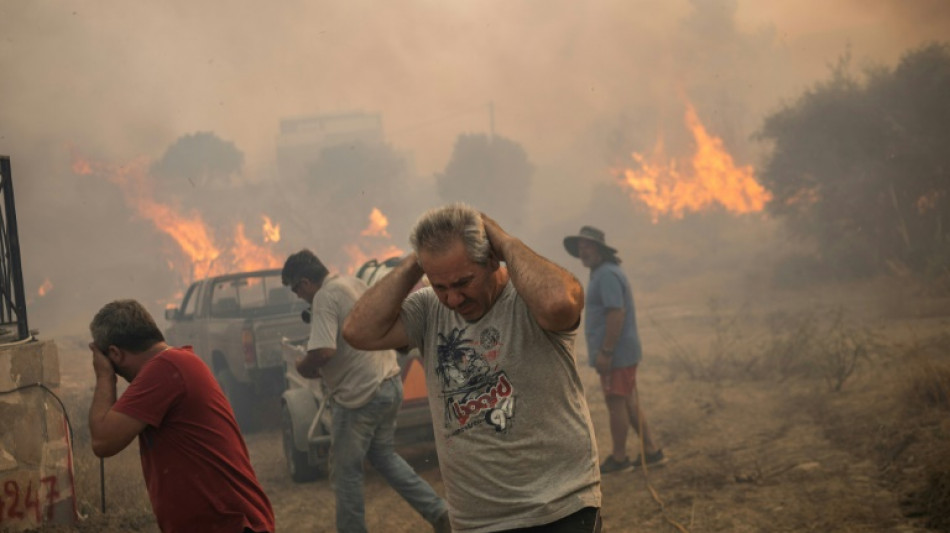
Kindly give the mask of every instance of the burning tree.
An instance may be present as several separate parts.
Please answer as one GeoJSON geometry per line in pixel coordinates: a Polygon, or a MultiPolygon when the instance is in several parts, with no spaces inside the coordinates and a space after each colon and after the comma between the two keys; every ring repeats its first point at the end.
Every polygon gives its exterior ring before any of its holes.
{"type": "MultiPolygon", "coordinates": [[[[72,167],[73,173],[80,176],[94,176],[106,179],[120,189],[126,205],[136,217],[150,222],[154,229],[168,237],[175,246],[171,249],[166,250],[165,260],[170,268],[178,273],[183,287],[197,279],[235,271],[264,269],[282,265],[282,259],[269,246],[259,244],[248,238],[244,221],[238,221],[229,224],[225,236],[215,235],[215,226],[209,223],[200,211],[193,209],[182,211],[175,206],[156,199],[154,192],[155,181],[150,174],[148,161],[145,157],[120,165],[89,160],[74,151],[72,167]]],[[[275,243],[280,240],[280,227],[266,215],[259,215],[261,227],[265,242],[275,243]]]]}
{"type": "Polygon", "coordinates": [[[867,71],[862,79],[849,73],[849,58],[846,53],[833,68],[831,78],[806,91],[799,99],[766,119],[758,137],[773,144],[772,151],[761,171],[761,179],[774,196],[767,209],[773,214],[784,219],[794,234],[817,244],[822,264],[838,274],[869,274],[880,271],[911,271],[924,274],[950,274],[950,196],[950,50],[947,44],[932,44],[907,53],[893,70],[879,67],[867,71]]]}
{"type": "Polygon", "coordinates": [[[224,141],[212,132],[199,132],[179,137],[166,151],[162,157],[151,166],[150,173],[161,176],[169,180],[175,180],[193,188],[209,183],[218,182],[226,182],[232,177],[240,174],[244,161],[244,155],[232,142],[224,141]]]}
{"type": "Polygon", "coordinates": [[[406,156],[385,143],[359,141],[350,143],[331,145],[323,148],[318,159],[308,169],[304,186],[297,198],[287,199],[296,208],[299,227],[305,231],[304,241],[329,267],[342,271],[351,271],[367,259],[374,258],[382,260],[402,253],[393,243],[393,236],[403,241],[411,217],[417,216],[410,185],[410,163],[406,156]]]}
{"type": "Polygon", "coordinates": [[[667,157],[662,137],[657,142],[649,156],[634,151],[631,156],[636,164],[632,167],[612,169],[612,173],[618,178],[633,200],[644,205],[650,212],[655,224],[663,214],[679,220],[688,212],[698,212],[716,206],[736,214],[760,212],[771,196],[757,181],[752,166],[737,165],[721,139],[709,132],[700,120],[695,108],[687,101],[686,105],[685,122],[694,140],[695,150],[691,157],[678,159],[667,157]]]}

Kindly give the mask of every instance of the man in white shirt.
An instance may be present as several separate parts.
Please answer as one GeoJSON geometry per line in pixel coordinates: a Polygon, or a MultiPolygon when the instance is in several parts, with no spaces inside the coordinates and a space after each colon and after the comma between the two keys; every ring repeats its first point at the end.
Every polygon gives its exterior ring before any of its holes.
{"type": "Polygon", "coordinates": [[[332,412],[330,459],[330,478],[336,497],[336,526],[340,533],[361,533],[366,532],[363,493],[363,459],[367,459],[387,481],[439,533],[449,531],[447,505],[394,449],[394,436],[396,416],[403,399],[403,391],[399,368],[394,350],[366,351],[355,349],[342,339],[342,326],[354,303],[368,289],[364,282],[352,276],[331,275],[319,259],[309,250],[304,249],[288,257],[282,271],[282,283],[312,306],[311,329],[306,355],[297,362],[296,369],[305,378],[322,378],[330,393],[332,412]]]}

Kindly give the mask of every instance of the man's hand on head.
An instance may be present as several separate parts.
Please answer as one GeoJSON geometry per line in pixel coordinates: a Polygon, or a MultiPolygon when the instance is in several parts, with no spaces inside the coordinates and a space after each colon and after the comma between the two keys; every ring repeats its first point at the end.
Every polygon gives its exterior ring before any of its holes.
{"type": "Polygon", "coordinates": [[[113,365],[106,355],[93,342],[88,345],[92,352],[94,371],[97,379],[116,379],[115,370],[113,365]]]}
{"type": "Polygon", "coordinates": [[[145,422],[111,409],[116,400],[116,375],[112,363],[102,351],[91,342],[89,346],[93,354],[93,365],[96,376],[96,383],[90,408],[88,419],[92,449],[95,454],[100,457],[108,457],[114,455],[126,447],[146,426],[145,422]]]}
{"type": "Polygon", "coordinates": [[[480,213],[491,248],[496,257],[500,261],[505,261],[504,246],[512,237],[506,231],[501,228],[499,224],[483,212],[480,213]]]}

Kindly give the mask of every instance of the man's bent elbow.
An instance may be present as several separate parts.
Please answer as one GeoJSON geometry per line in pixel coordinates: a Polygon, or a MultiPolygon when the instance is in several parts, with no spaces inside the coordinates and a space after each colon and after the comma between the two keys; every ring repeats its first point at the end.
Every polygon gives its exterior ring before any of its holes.
{"type": "Polygon", "coordinates": [[[342,333],[344,340],[351,346],[357,349],[369,349],[366,345],[366,339],[360,334],[365,330],[358,326],[354,321],[349,318],[347,318],[344,322],[342,333]]]}
{"type": "Polygon", "coordinates": [[[119,447],[112,443],[98,439],[93,438],[91,444],[94,455],[101,458],[106,458],[114,456],[124,449],[125,446],[119,447]]]}
{"type": "Polygon", "coordinates": [[[580,319],[583,302],[578,306],[576,302],[571,300],[563,300],[552,304],[545,310],[543,320],[539,320],[539,324],[545,329],[549,331],[566,331],[571,329],[577,325],[580,319]]]}

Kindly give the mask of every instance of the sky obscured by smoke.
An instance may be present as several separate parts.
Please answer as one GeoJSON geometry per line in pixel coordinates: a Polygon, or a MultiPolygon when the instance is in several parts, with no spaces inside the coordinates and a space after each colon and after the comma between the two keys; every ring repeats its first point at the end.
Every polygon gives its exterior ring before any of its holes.
{"type": "MultiPolygon", "coordinates": [[[[739,164],[756,164],[766,148],[749,140],[764,117],[828,74],[828,66],[849,49],[856,68],[874,64],[893,65],[906,50],[950,35],[950,4],[942,0],[716,0],[575,2],[571,0],[354,2],[288,0],[279,2],[169,0],[165,2],[2,0],[0,10],[0,153],[12,158],[27,293],[31,295],[31,326],[50,332],[82,330],[100,304],[109,299],[175,292],[163,253],[168,245],[148,224],[132,214],[113,184],[78,177],[70,171],[70,149],[120,166],[141,157],[157,160],[179,136],[205,130],[235,144],[245,155],[244,181],[262,184],[276,183],[275,142],[281,117],[358,110],[381,113],[387,141],[412,157],[415,178],[422,186],[446,165],[458,134],[489,131],[489,103],[493,103],[495,132],[522,144],[536,168],[526,233],[544,237],[541,253],[560,253],[560,231],[575,229],[613,179],[607,169],[635,150],[647,150],[662,134],[673,151],[686,149],[690,140],[681,127],[685,100],[692,102],[709,131],[721,137],[739,164]],[[55,288],[41,299],[36,290],[48,278],[55,288]]],[[[404,228],[393,237],[403,247],[404,228]]],[[[309,245],[305,242],[291,242],[289,250],[309,245]]]]}

